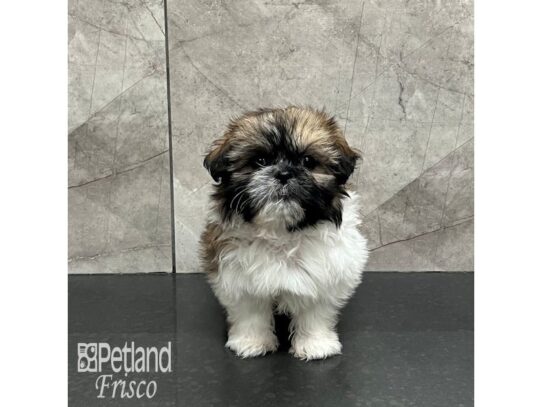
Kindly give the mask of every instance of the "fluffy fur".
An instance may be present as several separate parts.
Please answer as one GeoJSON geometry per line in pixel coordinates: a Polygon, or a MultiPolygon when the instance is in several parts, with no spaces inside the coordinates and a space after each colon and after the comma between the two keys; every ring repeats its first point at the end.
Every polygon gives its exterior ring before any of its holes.
{"type": "Polygon", "coordinates": [[[346,191],[345,184],[354,169],[359,154],[349,147],[334,119],[322,112],[306,108],[290,107],[282,109],[265,109],[248,113],[233,121],[224,135],[214,143],[203,163],[217,183],[212,197],[207,224],[201,239],[201,260],[217,298],[226,309],[229,326],[227,346],[241,357],[252,357],[275,351],[278,345],[273,326],[273,312],[287,313],[291,318],[292,353],[303,360],[320,359],[341,353],[341,346],[335,329],[339,312],[360,282],[367,256],[366,241],[360,232],[359,199],[356,193],[346,191]]]}

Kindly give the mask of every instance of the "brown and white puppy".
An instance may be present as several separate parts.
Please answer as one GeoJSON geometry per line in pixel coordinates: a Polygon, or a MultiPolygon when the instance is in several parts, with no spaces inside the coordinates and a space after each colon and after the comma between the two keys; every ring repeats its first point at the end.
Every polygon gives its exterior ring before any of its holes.
{"type": "Polygon", "coordinates": [[[224,135],[213,143],[203,163],[217,183],[214,187],[207,224],[201,239],[201,260],[214,292],[226,310],[229,326],[227,346],[242,357],[258,356],[277,349],[278,343],[274,334],[273,311],[286,313],[292,317],[292,354],[303,359],[319,359],[341,353],[341,347],[335,328],[339,311],[359,284],[367,256],[366,241],[359,231],[360,224],[358,198],[354,192],[347,192],[345,185],[360,155],[349,146],[334,119],[323,112],[308,108],[288,107],[250,112],[232,121],[224,135]]]}

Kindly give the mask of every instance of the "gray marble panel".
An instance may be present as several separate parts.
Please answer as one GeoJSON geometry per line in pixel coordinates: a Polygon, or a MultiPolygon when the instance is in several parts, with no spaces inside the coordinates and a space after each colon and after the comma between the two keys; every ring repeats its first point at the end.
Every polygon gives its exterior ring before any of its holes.
{"type": "Polygon", "coordinates": [[[387,201],[372,212],[365,216],[363,229],[368,239],[371,252],[368,268],[378,271],[391,271],[390,264],[395,264],[393,271],[473,271],[473,222],[474,216],[473,193],[473,140],[463,144],[398,192],[387,201]]]}
{"type": "Polygon", "coordinates": [[[164,19],[163,3],[158,0],[146,0],[128,3],[116,0],[72,0],[69,5],[69,134],[68,138],[69,226],[69,273],[171,272],[172,267],[168,129],[164,19]]]}
{"type": "Polygon", "coordinates": [[[203,155],[210,142],[222,132],[230,117],[256,107],[295,104],[324,107],[338,118],[350,143],[363,151],[363,161],[352,178],[353,187],[361,193],[364,229],[373,250],[369,270],[472,270],[473,215],[473,1],[338,1],[191,1],[168,3],[168,13],[173,143],[173,159],[177,268],[181,273],[198,271],[196,253],[197,239],[203,225],[210,180],[202,166],[203,155]]]}
{"type": "Polygon", "coordinates": [[[388,244],[372,249],[367,268],[371,271],[390,271],[390,264],[394,267],[395,271],[466,271],[473,270],[473,247],[474,243],[473,234],[474,221],[470,219],[461,222],[453,226],[445,227],[409,239],[393,241],[388,244]]]}

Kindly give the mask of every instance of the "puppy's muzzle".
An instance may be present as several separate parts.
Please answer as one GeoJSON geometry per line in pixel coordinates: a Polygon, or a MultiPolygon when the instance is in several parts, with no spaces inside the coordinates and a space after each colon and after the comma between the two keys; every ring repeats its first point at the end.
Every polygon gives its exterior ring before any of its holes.
{"type": "Polygon", "coordinates": [[[294,177],[294,173],[292,168],[289,164],[282,162],[277,165],[277,168],[274,173],[274,177],[282,184],[286,184],[290,179],[294,177]]]}

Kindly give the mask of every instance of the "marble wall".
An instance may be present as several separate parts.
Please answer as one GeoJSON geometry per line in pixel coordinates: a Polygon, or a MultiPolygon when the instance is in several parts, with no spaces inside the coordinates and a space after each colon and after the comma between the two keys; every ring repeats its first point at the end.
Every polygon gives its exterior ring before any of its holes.
{"type": "MultiPolygon", "coordinates": [[[[177,272],[198,272],[197,241],[202,228],[211,180],[201,164],[209,143],[222,133],[229,119],[250,108],[301,103],[324,108],[337,117],[349,142],[363,152],[363,160],[351,181],[362,197],[364,230],[372,248],[368,270],[433,271],[473,271],[473,1],[320,0],[314,1],[262,0],[186,0],[167,2],[175,244],[177,272]]],[[[171,270],[170,203],[165,52],[164,4],[159,1],[73,0],[70,6],[70,134],[69,138],[70,226],[70,272],[142,272],[171,270]]]]}
{"type": "Polygon", "coordinates": [[[372,249],[368,270],[437,271],[471,271],[473,267],[473,7],[472,1],[404,1],[388,0],[272,1],[264,0],[214,1],[189,0],[170,3],[168,13],[172,108],[174,191],[177,264],[178,272],[198,271],[195,251],[204,216],[203,208],[210,188],[210,178],[202,167],[202,158],[210,142],[222,132],[229,118],[247,109],[273,105],[303,104],[324,107],[338,118],[349,142],[363,152],[363,161],[351,180],[363,199],[364,230],[372,249]]]}
{"type": "Polygon", "coordinates": [[[121,1],[117,0],[69,0],[69,164],[68,173],[69,193],[69,273],[172,272],[170,181],[166,74],[164,3],[158,0],[121,1]]]}

